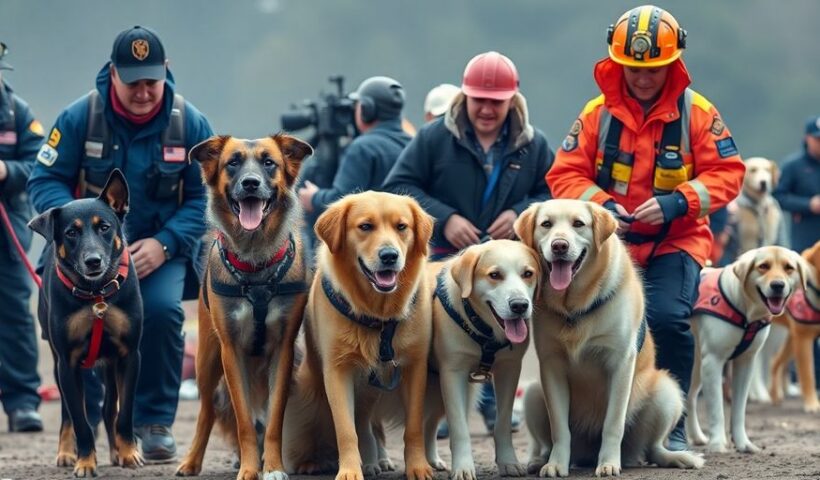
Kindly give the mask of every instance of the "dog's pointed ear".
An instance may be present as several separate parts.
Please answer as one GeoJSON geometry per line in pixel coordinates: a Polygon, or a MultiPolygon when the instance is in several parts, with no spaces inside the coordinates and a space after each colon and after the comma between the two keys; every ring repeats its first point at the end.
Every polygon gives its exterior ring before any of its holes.
{"type": "Polygon", "coordinates": [[[314,230],[318,238],[326,244],[330,250],[331,254],[336,254],[343,249],[345,241],[347,214],[349,207],[349,202],[342,200],[335,202],[329,206],[327,210],[319,216],[314,226],[314,230]]]}
{"type": "Polygon", "coordinates": [[[306,157],[313,155],[314,151],[312,147],[306,142],[296,137],[280,133],[270,136],[277,144],[284,155],[286,180],[289,187],[294,184],[303,162],[306,157]]]}
{"type": "Polygon", "coordinates": [[[592,231],[593,229],[593,238],[596,248],[599,249],[603,244],[617,229],[618,223],[613,214],[603,207],[593,202],[587,202],[589,208],[593,218],[592,231]]]}
{"type": "Polygon", "coordinates": [[[525,211],[521,213],[515,221],[513,227],[516,235],[523,243],[531,248],[535,248],[534,241],[534,235],[535,221],[539,203],[529,206],[525,211]]]}
{"type": "Polygon", "coordinates": [[[54,233],[55,218],[59,215],[61,208],[59,207],[54,207],[34,217],[28,224],[29,228],[44,237],[47,242],[54,241],[54,233]]]}
{"type": "Polygon", "coordinates": [[[755,262],[757,252],[755,250],[751,250],[744,253],[731,265],[732,271],[736,277],[740,280],[741,284],[745,285],[747,278],[753,269],[755,262]]]}
{"type": "Polygon", "coordinates": [[[127,182],[124,175],[120,169],[115,168],[110,175],[98,198],[110,206],[122,221],[129,210],[129,192],[127,182]]]}
{"type": "Polygon", "coordinates": [[[414,198],[411,202],[411,207],[413,215],[413,225],[414,243],[413,248],[416,254],[421,258],[427,258],[429,251],[429,242],[433,233],[434,223],[434,219],[422,209],[422,208],[414,198]]]}
{"type": "Polygon", "coordinates": [[[201,142],[193,147],[189,152],[188,157],[190,163],[196,160],[201,164],[203,180],[207,184],[213,186],[217,177],[219,158],[226,144],[232,137],[229,135],[213,136],[201,142]]]}
{"type": "Polygon", "coordinates": [[[480,256],[477,248],[468,248],[454,260],[450,268],[450,273],[455,282],[461,290],[461,297],[466,299],[471,295],[473,286],[474,272],[480,256]]]}

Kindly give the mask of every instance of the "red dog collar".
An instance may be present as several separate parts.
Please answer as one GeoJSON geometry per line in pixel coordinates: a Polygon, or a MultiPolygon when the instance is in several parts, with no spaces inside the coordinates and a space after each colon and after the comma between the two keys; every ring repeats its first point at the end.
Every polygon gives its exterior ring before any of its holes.
{"type": "Polygon", "coordinates": [[[243,261],[238,258],[233,252],[229,250],[225,244],[222,232],[217,232],[217,239],[221,249],[225,252],[225,257],[230,264],[232,266],[237,270],[244,273],[254,273],[265,269],[281,261],[285,256],[290,245],[290,239],[286,240],[283,245],[274,255],[270,260],[262,264],[256,264],[243,261]]]}

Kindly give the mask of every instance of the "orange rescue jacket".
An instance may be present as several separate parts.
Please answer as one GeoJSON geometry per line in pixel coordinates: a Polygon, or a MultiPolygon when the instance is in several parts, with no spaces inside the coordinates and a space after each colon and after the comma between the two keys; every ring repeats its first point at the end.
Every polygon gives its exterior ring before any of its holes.
{"type": "MultiPolygon", "coordinates": [[[[708,215],[728,203],[739,194],[745,168],[731,137],[716,108],[705,97],[687,88],[691,81],[681,58],[671,64],[666,83],[658,101],[645,115],[639,103],[627,93],[622,66],[606,58],[595,65],[594,76],[602,94],[587,103],[556,155],[554,164],[545,177],[554,197],[588,200],[601,204],[613,199],[631,213],[652,196],[656,156],[665,124],[682,117],[677,101],[686,93],[690,104],[687,134],[680,140],[687,179],[673,188],[687,199],[688,209],[687,214],[672,221],[668,231],[654,251],[655,256],[684,250],[703,266],[710,253],[713,238],[708,226],[708,215]],[[633,153],[632,171],[628,181],[617,191],[612,187],[605,191],[596,184],[597,169],[604,156],[602,145],[609,123],[600,124],[609,114],[623,123],[619,146],[622,152],[633,153]]],[[[651,243],[628,244],[633,260],[645,267],[655,245],[651,243]]],[[[642,235],[656,235],[662,227],[633,222],[630,231],[642,235]]]]}

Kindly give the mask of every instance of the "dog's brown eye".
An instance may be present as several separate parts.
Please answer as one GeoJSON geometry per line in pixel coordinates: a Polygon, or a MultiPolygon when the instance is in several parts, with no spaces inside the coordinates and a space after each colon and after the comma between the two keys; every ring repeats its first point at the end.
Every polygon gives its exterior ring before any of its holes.
{"type": "Polygon", "coordinates": [[[110,226],[106,224],[100,224],[98,228],[99,228],[99,231],[103,233],[107,232],[110,228],[110,226]]]}
{"type": "Polygon", "coordinates": [[[573,223],[573,227],[576,228],[580,228],[585,226],[585,224],[584,222],[579,220],[575,220],[573,223]]]}
{"type": "Polygon", "coordinates": [[[399,223],[396,228],[397,228],[398,231],[402,231],[406,230],[407,226],[407,224],[403,223],[399,223]]]}
{"type": "Polygon", "coordinates": [[[552,224],[549,220],[545,220],[545,221],[541,223],[541,227],[546,228],[551,228],[552,224]]]}
{"type": "Polygon", "coordinates": [[[767,271],[770,269],[770,265],[767,263],[763,263],[759,265],[758,268],[761,271],[767,271]]]}
{"type": "Polygon", "coordinates": [[[77,236],[78,234],[78,232],[76,230],[72,229],[65,232],[66,237],[73,238],[77,236]]]}
{"type": "Polygon", "coordinates": [[[493,271],[488,274],[489,277],[494,280],[500,280],[502,277],[501,273],[497,271],[493,271]]]}
{"type": "Polygon", "coordinates": [[[532,277],[534,273],[530,270],[523,271],[522,278],[530,278],[532,277]]]}
{"type": "Polygon", "coordinates": [[[275,163],[272,159],[268,158],[266,159],[265,159],[263,163],[266,168],[269,168],[275,165],[275,163]]]}
{"type": "Polygon", "coordinates": [[[358,228],[363,231],[368,231],[372,230],[373,227],[372,224],[368,223],[363,223],[359,225],[358,228]]]}
{"type": "Polygon", "coordinates": [[[235,159],[231,159],[227,164],[228,167],[235,167],[239,166],[239,161],[235,159]]]}
{"type": "Polygon", "coordinates": [[[790,273],[794,271],[795,269],[791,264],[787,264],[784,268],[784,270],[788,273],[790,273]]]}

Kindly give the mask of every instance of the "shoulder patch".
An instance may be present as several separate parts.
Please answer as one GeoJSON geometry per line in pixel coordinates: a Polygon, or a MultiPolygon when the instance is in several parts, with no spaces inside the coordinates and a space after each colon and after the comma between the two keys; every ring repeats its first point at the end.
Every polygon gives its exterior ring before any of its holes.
{"type": "Polygon", "coordinates": [[[706,112],[710,112],[713,106],[705,97],[698,93],[692,90],[692,104],[698,107],[702,110],[706,112]]]}
{"type": "Polygon", "coordinates": [[[572,135],[567,135],[562,143],[562,149],[566,152],[570,152],[574,150],[578,145],[578,141],[576,136],[572,135]]]}
{"type": "Polygon", "coordinates": [[[55,148],[57,147],[61,139],[61,132],[55,127],[54,127],[51,132],[47,144],[52,147],[55,148]]]}
{"type": "Polygon", "coordinates": [[[55,148],[54,148],[48,144],[44,144],[40,149],[37,155],[37,161],[43,164],[48,167],[52,166],[58,157],[58,153],[55,148]]]}
{"type": "Polygon", "coordinates": [[[570,130],[569,135],[575,136],[577,137],[581,132],[583,127],[583,123],[580,119],[576,119],[573,123],[570,130]]]}
{"type": "Polygon", "coordinates": [[[585,116],[595,109],[597,107],[604,104],[605,99],[603,93],[597,97],[589,101],[585,106],[582,111],[581,116],[585,116]]]}
{"type": "Polygon", "coordinates": [[[732,137],[730,136],[715,142],[718,152],[721,158],[725,158],[739,154],[732,137]]]}
{"type": "Polygon", "coordinates": [[[711,133],[716,136],[720,136],[725,130],[725,125],[722,120],[718,115],[714,115],[710,128],[711,133]]]}
{"type": "Polygon", "coordinates": [[[44,137],[44,130],[43,125],[36,119],[31,122],[29,126],[29,130],[36,135],[40,137],[44,137]]]}

